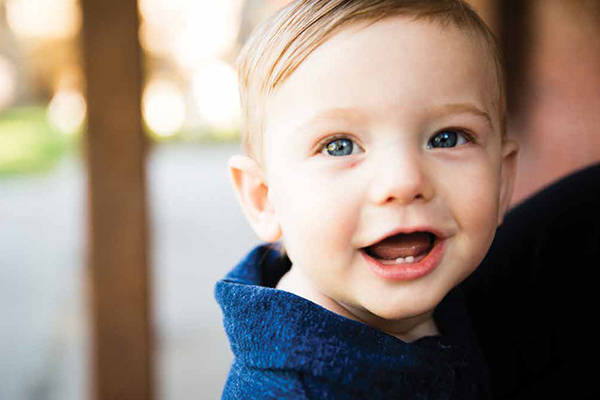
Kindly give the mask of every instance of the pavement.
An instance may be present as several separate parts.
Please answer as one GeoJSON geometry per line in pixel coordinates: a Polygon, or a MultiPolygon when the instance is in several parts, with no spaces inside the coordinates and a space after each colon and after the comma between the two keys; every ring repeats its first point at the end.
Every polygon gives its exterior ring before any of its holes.
{"type": "MultiPolygon", "coordinates": [[[[21,400],[78,400],[89,398],[90,342],[87,303],[85,252],[86,234],[86,175],[83,162],[77,155],[68,155],[51,171],[40,175],[0,178],[0,399],[21,400]]],[[[158,399],[219,399],[232,357],[222,325],[220,311],[213,297],[213,286],[258,240],[247,224],[236,201],[228,179],[226,164],[228,157],[238,151],[238,144],[199,145],[170,144],[156,146],[149,155],[147,164],[155,329],[157,341],[156,354],[156,390],[158,399]]]]}

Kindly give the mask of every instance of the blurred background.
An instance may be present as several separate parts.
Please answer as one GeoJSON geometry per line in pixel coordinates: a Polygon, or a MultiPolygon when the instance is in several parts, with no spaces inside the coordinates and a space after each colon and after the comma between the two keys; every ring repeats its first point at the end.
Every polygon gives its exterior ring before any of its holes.
{"type": "MultiPolygon", "coordinates": [[[[226,168],[227,158],[238,151],[239,109],[234,61],[240,48],[253,28],[287,1],[283,0],[138,0],[139,42],[143,56],[141,109],[144,133],[148,142],[146,162],[151,300],[154,327],[155,397],[162,399],[218,399],[232,358],[221,322],[221,313],[213,297],[213,285],[258,241],[247,225],[231,191],[226,168]]],[[[88,178],[85,141],[87,114],[81,33],[83,21],[80,0],[0,0],[0,399],[86,399],[90,392],[90,329],[88,281],[88,178]]],[[[509,131],[522,145],[515,202],[567,173],[600,160],[600,36],[600,2],[593,0],[476,0],[472,2],[499,37],[508,63],[509,131]]]]}

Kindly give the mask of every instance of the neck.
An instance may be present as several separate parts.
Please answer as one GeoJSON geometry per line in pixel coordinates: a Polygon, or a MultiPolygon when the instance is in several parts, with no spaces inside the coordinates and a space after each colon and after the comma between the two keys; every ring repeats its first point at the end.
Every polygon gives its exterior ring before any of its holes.
{"type": "Polygon", "coordinates": [[[432,336],[439,335],[439,331],[436,325],[431,312],[398,320],[388,320],[371,313],[367,310],[358,308],[350,305],[339,302],[327,296],[314,287],[305,275],[294,266],[281,279],[275,288],[289,292],[318,304],[332,312],[353,320],[366,324],[380,330],[405,342],[412,342],[426,336],[432,336]]]}

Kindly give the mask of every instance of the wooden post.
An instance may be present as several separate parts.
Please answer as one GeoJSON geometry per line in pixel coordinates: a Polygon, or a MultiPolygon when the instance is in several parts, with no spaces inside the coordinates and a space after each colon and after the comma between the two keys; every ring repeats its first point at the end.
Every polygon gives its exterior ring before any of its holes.
{"type": "Polygon", "coordinates": [[[533,3],[529,0],[503,0],[498,3],[499,9],[499,37],[504,55],[506,74],[507,90],[508,112],[510,120],[513,121],[513,125],[517,125],[519,120],[523,117],[524,110],[523,97],[524,94],[523,89],[527,85],[526,78],[526,72],[529,67],[530,60],[529,58],[532,52],[531,43],[531,14],[530,9],[533,3]]]}
{"type": "Polygon", "coordinates": [[[153,399],[152,368],[152,341],[149,296],[150,292],[147,247],[145,164],[146,141],[142,130],[141,113],[141,52],[138,40],[137,0],[82,0],[84,59],[88,106],[87,156],[89,176],[89,252],[93,337],[92,390],[94,400],[149,400],[153,399]]]}

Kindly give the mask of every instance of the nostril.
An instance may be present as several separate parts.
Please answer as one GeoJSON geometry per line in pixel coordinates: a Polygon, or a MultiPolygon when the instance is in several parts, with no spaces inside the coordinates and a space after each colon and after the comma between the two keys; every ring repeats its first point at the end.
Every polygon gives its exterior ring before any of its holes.
{"type": "Polygon", "coordinates": [[[415,201],[428,201],[433,195],[433,187],[431,182],[427,178],[427,174],[423,171],[412,168],[395,168],[392,170],[379,171],[382,173],[374,178],[371,183],[370,192],[370,197],[373,202],[380,205],[395,203],[403,205],[409,204],[415,201]]]}
{"type": "Polygon", "coordinates": [[[389,195],[385,202],[386,203],[391,203],[398,202],[402,204],[407,204],[411,202],[412,201],[419,200],[423,200],[426,198],[421,192],[415,194],[412,198],[409,196],[401,196],[389,195]]]}

